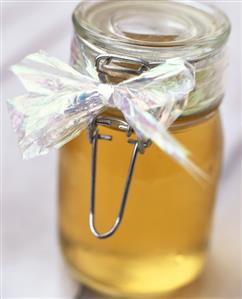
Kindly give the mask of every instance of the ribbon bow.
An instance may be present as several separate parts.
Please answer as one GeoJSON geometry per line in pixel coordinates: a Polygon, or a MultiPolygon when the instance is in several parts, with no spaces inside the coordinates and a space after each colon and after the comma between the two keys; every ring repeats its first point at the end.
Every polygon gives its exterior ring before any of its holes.
{"type": "Polygon", "coordinates": [[[189,92],[193,90],[195,84],[193,67],[179,58],[169,59],[156,67],[134,78],[122,82],[116,85],[104,84],[80,73],[67,64],[42,52],[26,56],[19,64],[12,66],[12,70],[20,79],[28,92],[27,94],[8,100],[8,104],[13,127],[17,133],[19,145],[25,159],[47,153],[51,147],[58,148],[79,135],[82,130],[86,128],[91,121],[107,107],[114,107],[120,110],[129,124],[140,138],[150,139],[165,152],[178,162],[190,173],[196,177],[203,178],[207,177],[203,171],[188,158],[189,152],[168,132],[168,128],[182,113],[186,105],[189,92]]]}

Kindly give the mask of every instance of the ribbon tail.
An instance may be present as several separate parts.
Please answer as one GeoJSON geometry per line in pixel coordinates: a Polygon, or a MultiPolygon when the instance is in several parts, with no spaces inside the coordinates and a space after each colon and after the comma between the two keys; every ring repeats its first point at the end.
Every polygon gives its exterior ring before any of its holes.
{"type": "Polygon", "coordinates": [[[91,120],[105,108],[100,97],[97,97],[96,92],[84,93],[79,92],[79,94],[73,93],[67,93],[49,96],[31,93],[8,100],[8,107],[13,129],[17,134],[19,146],[24,159],[28,159],[48,153],[52,147],[56,148],[60,147],[79,135],[82,130],[86,128],[91,120]]]}
{"type": "Polygon", "coordinates": [[[139,138],[146,138],[152,140],[156,145],[173,159],[177,162],[199,182],[203,181],[208,182],[210,177],[197,165],[189,159],[189,151],[174,138],[168,131],[165,125],[160,122],[152,115],[148,112],[141,109],[140,105],[135,105],[129,98],[122,95],[116,95],[115,105],[123,112],[125,118],[135,131],[139,138]]]}

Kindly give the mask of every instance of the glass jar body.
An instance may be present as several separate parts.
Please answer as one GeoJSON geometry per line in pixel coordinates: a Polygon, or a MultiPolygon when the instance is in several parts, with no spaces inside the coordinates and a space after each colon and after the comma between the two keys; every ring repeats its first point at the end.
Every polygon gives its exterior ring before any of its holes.
{"type": "MultiPolygon", "coordinates": [[[[203,269],[206,253],[218,179],[220,170],[222,146],[222,137],[219,113],[216,108],[212,112],[184,119],[182,123],[176,122],[171,130],[177,140],[192,152],[196,158],[196,163],[210,175],[210,182],[206,185],[199,183],[174,161],[153,144],[146,151],[144,155],[138,155],[134,175],[123,221],[119,229],[113,237],[103,240],[96,239],[90,231],[88,223],[91,167],[91,146],[88,141],[86,132],[82,133],[79,137],[64,146],[60,153],[59,176],[59,191],[60,199],[59,214],[60,236],[64,255],[75,275],[79,280],[90,287],[102,292],[123,297],[142,296],[146,295],[153,296],[170,292],[193,281],[203,269]]],[[[102,128],[100,133],[113,135],[113,142],[100,141],[98,152],[96,192],[96,225],[101,232],[109,230],[117,215],[124,186],[133,145],[128,144],[125,134],[117,130],[102,128]]]]}

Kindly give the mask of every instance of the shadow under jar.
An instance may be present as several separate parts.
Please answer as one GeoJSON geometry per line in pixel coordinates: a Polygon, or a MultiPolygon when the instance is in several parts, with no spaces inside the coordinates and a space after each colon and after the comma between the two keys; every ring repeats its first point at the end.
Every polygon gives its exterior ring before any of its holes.
{"type": "MultiPolygon", "coordinates": [[[[71,269],[78,280],[97,291],[122,297],[131,297],[154,296],[171,292],[193,281],[201,272],[204,266],[221,163],[222,135],[218,108],[224,94],[223,79],[226,62],[225,46],[230,30],[228,19],[218,9],[204,4],[160,1],[92,1],[79,4],[73,14],[75,33],[72,45],[72,65],[80,72],[109,83],[116,83],[133,76],[127,72],[120,72],[120,68],[127,68],[127,62],[122,60],[113,60],[111,69],[97,70],[96,59],[100,54],[117,55],[131,59],[134,62],[128,65],[129,70],[137,70],[140,66],[136,59],[144,60],[151,67],[169,58],[180,57],[194,65],[196,77],[196,86],[189,96],[186,108],[180,117],[169,129],[176,139],[190,151],[192,159],[211,177],[209,183],[201,184],[154,144],[147,148],[143,155],[138,155],[122,224],[114,235],[102,240],[97,239],[90,230],[89,225],[92,150],[85,131],[78,137],[63,147],[60,152],[59,171],[59,216],[60,236],[63,253],[71,269]]],[[[117,216],[124,187],[133,146],[127,142],[127,135],[115,127],[99,126],[99,134],[112,135],[113,141],[99,141],[97,157],[95,221],[99,231],[104,232],[110,229],[117,216]]],[[[102,116],[106,119],[114,118],[124,121],[122,114],[114,109],[107,109],[102,116]]]]}

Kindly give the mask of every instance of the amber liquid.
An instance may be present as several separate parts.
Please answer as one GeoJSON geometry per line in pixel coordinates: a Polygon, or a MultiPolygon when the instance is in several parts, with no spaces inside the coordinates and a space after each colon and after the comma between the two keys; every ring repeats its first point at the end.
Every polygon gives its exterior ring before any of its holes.
{"type": "MultiPolygon", "coordinates": [[[[96,239],[90,231],[88,223],[90,184],[91,147],[87,139],[86,132],[66,145],[60,152],[60,205],[59,209],[60,235],[64,254],[74,273],[79,280],[90,287],[102,292],[123,297],[142,296],[152,296],[172,291],[194,280],[203,269],[206,253],[218,177],[220,171],[222,140],[219,113],[213,113],[208,116],[199,117],[182,128],[172,130],[176,138],[192,152],[194,159],[210,176],[210,183],[206,185],[201,184],[192,177],[181,167],[153,144],[144,155],[138,155],[137,164],[135,170],[124,218],[120,228],[113,237],[103,240],[96,239]]],[[[99,231],[104,232],[110,229],[118,212],[132,149],[132,145],[127,143],[127,138],[124,133],[103,127],[100,132],[109,134],[113,136],[113,142],[100,141],[98,151],[97,171],[96,214],[96,225],[99,231]]]]}

